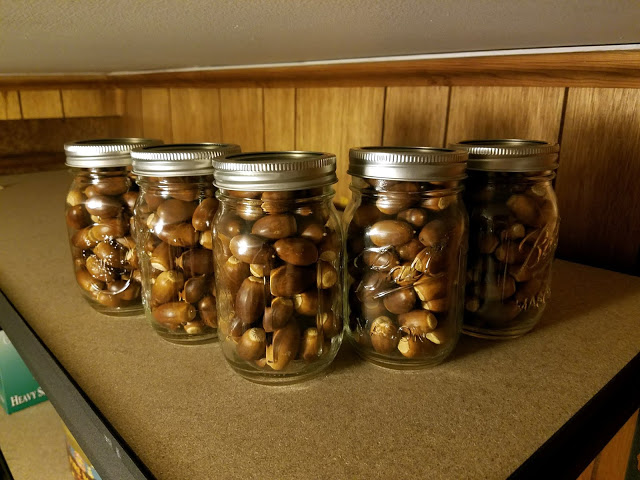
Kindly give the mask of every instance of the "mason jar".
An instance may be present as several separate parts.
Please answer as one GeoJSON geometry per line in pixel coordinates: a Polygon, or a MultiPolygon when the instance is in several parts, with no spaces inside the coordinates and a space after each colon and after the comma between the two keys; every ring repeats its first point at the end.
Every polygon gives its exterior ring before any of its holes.
{"type": "Polygon", "coordinates": [[[213,341],[217,336],[216,292],[214,279],[211,224],[218,206],[213,185],[213,159],[241,151],[240,147],[232,144],[198,143],[154,146],[135,150],[131,153],[133,160],[133,172],[137,175],[140,193],[135,209],[136,240],[142,275],[142,296],[146,316],[154,329],[162,338],[175,343],[192,344],[213,341]]]}
{"type": "Polygon", "coordinates": [[[219,329],[223,354],[233,369],[244,377],[257,383],[278,384],[297,382],[318,374],[332,363],[341,343],[343,327],[342,296],[342,230],[332,199],[334,195],[331,185],[336,183],[336,157],[331,154],[311,152],[257,152],[231,156],[214,162],[220,207],[214,221],[214,248],[219,329]]]}
{"type": "Polygon", "coordinates": [[[346,247],[348,312],[348,337],[362,358],[381,366],[399,369],[410,369],[433,366],[443,361],[454,349],[461,330],[468,219],[461,195],[467,157],[466,152],[447,149],[420,147],[366,147],[350,149],[349,172],[352,176],[352,199],[343,215],[347,231],[346,247]]]}
{"type": "Polygon", "coordinates": [[[76,281],[83,296],[95,310],[106,315],[119,316],[142,314],[139,267],[132,232],[133,208],[138,195],[138,188],[130,176],[130,151],[135,148],[163,143],[159,140],[136,138],[115,138],[77,141],[65,144],[66,165],[70,167],[73,178],[66,199],[65,214],[76,281]]]}
{"type": "Polygon", "coordinates": [[[463,332],[473,336],[491,339],[505,339],[518,337],[532,330],[541,317],[550,294],[551,267],[558,238],[559,219],[557,201],[552,182],[558,165],[559,145],[540,141],[513,139],[463,141],[450,147],[466,150],[469,154],[467,190],[465,200],[470,216],[470,236],[464,321],[463,332]]]}

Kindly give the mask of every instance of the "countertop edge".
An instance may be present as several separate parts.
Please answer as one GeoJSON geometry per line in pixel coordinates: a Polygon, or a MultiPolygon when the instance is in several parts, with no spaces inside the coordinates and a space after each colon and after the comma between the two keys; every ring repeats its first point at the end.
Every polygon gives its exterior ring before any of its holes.
{"type": "Polygon", "coordinates": [[[557,478],[576,479],[614,436],[631,416],[640,406],[640,384],[637,380],[640,376],[640,352],[579,410],[552,436],[542,445],[517,469],[509,476],[509,480],[517,480],[547,478],[557,478]]]}
{"type": "Polygon", "coordinates": [[[0,326],[4,329],[12,343],[35,378],[44,390],[55,409],[83,449],[102,478],[124,480],[132,479],[141,480],[154,478],[148,469],[136,455],[134,451],[120,436],[57,360],[39,337],[21,316],[4,294],[0,290],[0,326]]]}

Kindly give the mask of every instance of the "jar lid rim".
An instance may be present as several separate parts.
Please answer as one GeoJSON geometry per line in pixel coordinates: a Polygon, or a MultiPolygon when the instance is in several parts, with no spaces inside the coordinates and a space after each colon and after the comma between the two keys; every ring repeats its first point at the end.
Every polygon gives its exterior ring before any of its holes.
{"type": "Polygon", "coordinates": [[[64,144],[64,149],[66,156],[65,165],[72,167],[82,168],[127,166],[131,164],[131,151],[137,148],[163,144],[162,140],[148,138],[124,137],[122,138],[106,138],[79,140],[68,142],[64,144]]]}
{"type": "Polygon", "coordinates": [[[217,158],[240,152],[241,148],[236,144],[203,142],[201,143],[188,143],[157,145],[135,149],[131,151],[133,173],[140,176],[175,176],[192,175],[213,174],[213,161],[217,158]]]}
{"type": "Polygon", "coordinates": [[[453,144],[448,147],[467,151],[469,155],[468,170],[504,171],[521,172],[543,170],[553,170],[558,168],[559,144],[540,140],[516,139],[480,139],[476,140],[466,140],[453,144]]]}
{"type": "Polygon", "coordinates": [[[466,151],[449,148],[414,146],[367,146],[365,147],[351,148],[349,152],[349,167],[347,173],[353,176],[382,179],[409,181],[436,181],[459,180],[463,179],[468,156],[466,151]]]}
{"type": "Polygon", "coordinates": [[[214,183],[218,188],[234,190],[262,190],[267,191],[294,190],[327,186],[337,182],[336,169],[336,156],[330,153],[311,151],[259,151],[230,155],[224,158],[214,160],[214,183]]]}

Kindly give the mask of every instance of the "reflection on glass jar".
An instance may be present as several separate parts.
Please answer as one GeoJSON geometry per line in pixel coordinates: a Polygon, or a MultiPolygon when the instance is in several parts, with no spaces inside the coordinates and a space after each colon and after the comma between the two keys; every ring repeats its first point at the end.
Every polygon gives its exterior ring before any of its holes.
{"type": "Polygon", "coordinates": [[[237,145],[223,144],[182,144],[151,147],[132,151],[133,171],[138,177],[140,193],[135,209],[136,238],[142,274],[143,301],[146,315],[152,326],[162,338],[175,343],[201,343],[214,340],[217,336],[216,292],[214,280],[211,225],[219,203],[214,196],[212,159],[241,150],[237,145]]]}
{"type": "Polygon", "coordinates": [[[94,309],[101,313],[116,316],[136,315],[142,313],[140,291],[139,264],[135,249],[132,224],[134,207],[138,194],[137,186],[131,178],[130,167],[131,163],[130,152],[134,148],[162,143],[158,140],[131,138],[116,138],[79,141],[65,144],[66,165],[72,167],[73,180],[67,195],[65,213],[76,280],[84,297],[94,309]]]}
{"type": "Polygon", "coordinates": [[[520,336],[530,331],[540,319],[550,293],[551,266],[557,244],[559,221],[557,202],[552,183],[557,165],[559,146],[544,142],[521,140],[485,140],[481,141],[465,141],[452,147],[469,150],[468,183],[465,201],[470,214],[470,234],[465,307],[463,332],[483,338],[511,338],[520,336]]]}
{"type": "Polygon", "coordinates": [[[353,176],[351,187],[353,197],[345,212],[344,221],[347,227],[346,256],[348,287],[349,337],[361,356],[381,366],[408,369],[432,366],[444,360],[455,347],[460,333],[462,312],[464,268],[467,244],[467,215],[461,197],[467,154],[453,150],[418,147],[369,147],[351,150],[349,172],[353,176]]]}
{"type": "Polygon", "coordinates": [[[224,356],[235,371],[251,381],[269,384],[279,384],[297,382],[318,374],[332,362],[340,346],[343,328],[342,301],[342,231],[332,200],[334,193],[330,185],[336,182],[334,155],[309,152],[260,152],[251,154],[233,155],[215,163],[215,175],[220,207],[214,221],[214,246],[219,332],[224,356]]]}

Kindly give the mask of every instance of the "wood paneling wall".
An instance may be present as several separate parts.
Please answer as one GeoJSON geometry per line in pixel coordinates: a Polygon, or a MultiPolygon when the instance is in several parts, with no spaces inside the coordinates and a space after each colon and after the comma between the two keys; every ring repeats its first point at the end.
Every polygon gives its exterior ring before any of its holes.
{"type": "Polygon", "coordinates": [[[17,91],[4,91],[0,93],[0,120],[17,120],[22,119],[19,95],[17,91]]]}
{"type": "Polygon", "coordinates": [[[134,113],[141,116],[143,137],[161,139],[168,143],[172,142],[173,133],[170,96],[168,88],[150,88],[141,90],[141,106],[142,110],[141,114],[134,113]]]}
{"type": "Polygon", "coordinates": [[[407,145],[444,146],[446,139],[447,121],[451,87],[426,86],[422,87],[401,87],[387,87],[386,92],[383,140],[383,145],[407,145]]]}
{"type": "MultiPolygon", "coordinates": [[[[350,197],[347,169],[349,147],[368,145],[413,145],[442,146],[468,138],[526,138],[561,142],[560,165],[556,185],[562,219],[558,252],[560,257],[635,274],[640,274],[640,162],[637,155],[640,150],[640,90],[637,78],[640,71],[640,52],[612,52],[604,54],[471,59],[425,62],[339,66],[327,68],[268,69],[200,74],[158,74],[129,77],[104,76],[91,88],[73,85],[83,79],[70,79],[72,85],[54,88],[59,79],[52,79],[53,89],[42,83],[22,89],[6,82],[0,97],[0,120],[118,117],[121,135],[161,138],[167,143],[211,141],[239,143],[244,151],[267,150],[320,150],[337,154],[339,183],[336,187],[336,203],[344,206],[350,197]],[[446,66],[453,74],[443,76],[446,66]],[[632,88],[607,88],[612,85],[632,88]]],[[[6,136],[5,122],[0,121],[0,141],[6,136]]]]}
{"type": "Polygon", "coordinates": [[[564,89],[556,87],[452,87],[447,134],[447,144],[467,139],[486,138],[526,138],[557,142],[559,137],[562,114],[564,89]]]}
{"type": "Polygon", "coordinates": [[[272,88],[263,90],[264,108],[264,127],[265,143],[264,147],[266,151],[295,150],[296,146],[296,90],[293,88],[272,88]]]}
{"type": "Polygon", "coordinates": [[[137,88],[124,94],[124,122],[133,134],[162,138],[165,142],[216,141],[239,143],[244,151],[290,149],[327,151],[337,154],[339,183],[336,187],[336,202],[343,205],[350,199],[347,170],[349,147],[368,145],[427,145],[440,147],[459,140],[475,138],[529,138],[561,143],[560,165],[556,186],[562,218],[558,256],[631,273],[639,273],[640,221],[640,114],[640,89],[543,87],[439,86],[390,86],[383,87],[221,88],[141,88],[141,106],[127,99],[136,98],[137,88]]]}
{"type": "Polygon", "coordinates": [[[330,88],[302,88],[298,90],[296,112],[296,149],[329,152],[337,155],[337,169],[339,182],[336,188],[336,201],[344,206],[350,197],[349,179],[346,173],[348,166],[348,152],[350,147],[365,145],[379,145],[382,140],[382,122],[384,111],[384,88],[376,87],[334,87],[330,88]]]}
{"type": "Polygon", "coordinates": [[[624,270],[624,262],[635,266],[634,273],[640,273],[640,89],[611,89],[580,88],[569,89],[562,133],[561,160],[556,186],[561,216],[561,241],[559,245],[559,254],[585,263],[605,267],[612,265],[624,270]]]}

